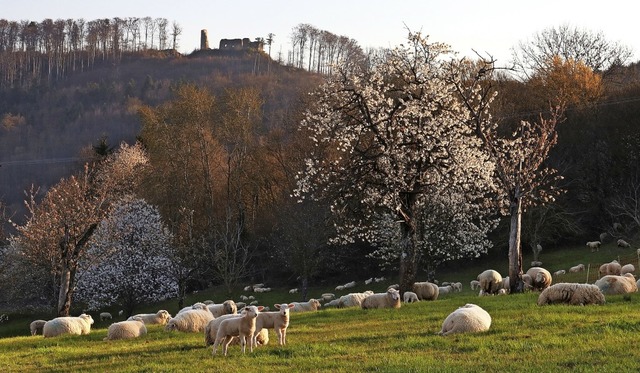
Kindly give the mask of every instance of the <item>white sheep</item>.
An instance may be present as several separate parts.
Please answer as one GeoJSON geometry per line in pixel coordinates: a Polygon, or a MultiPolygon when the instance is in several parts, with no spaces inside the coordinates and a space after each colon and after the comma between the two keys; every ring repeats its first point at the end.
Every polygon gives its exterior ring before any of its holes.
{"type": "Polygon", "coordinates": [[[440,286],[438,287],[439,291],[439,295],[441,295],[453,293],[453,288],[451,285],[447,285],[445,286],[440,286]]]}
{"type": "Polygon", "coordinates": [[[202,302],[198,302],[190,306],[185,307],[178,311],[178,314],[188,310],[195,309],[207,310],[207,304],[206,304],[202,302]]]}
{"type": "Polygon", "coordinates": [[[611,275],[621,275],[621,271],[622,267],[621,266],[617,261],[618,260],[614,260],[611,262],[602,264],[599,268],[599,274],[600,276],[611,275]]]}
{"type": "Polygon", "coordinates": [[[338,300],[338,307],[340,308],[357,307],[361,307],[362,300],[373,293],[372,291],[367,291],[360,293],[350,293],[346,295],[341,296],[338,300]]]}
{"type": "Polygon", "coordinates": [[[252,291],[253,287],[250,285],[248,285],[244,287],[243,290],[246,291],[252,291]]]}
{"type": "Polygon", "coordinates": [[[635,272],[635,268],[633,264],[625,264],[625,265],[621,267],[621,271],[620,274],[623,275],[627,273],[631,273],[635,272]]]}
{"type": "Polygon", "coordinates": [[[621,276],[613,275],[607,275],[597,280],[595,284],[600,290],[603,294],[608,295],[623,294],[637,292],[638,288],[634,276],[630,273],[621,276]]]}
{"type": "Polygon", "coordinates": [[[444,336],[456,333],[481,332],[489,330],[492,321],[490,314],[480,307],[474,304],[466,304],[466,305],[457,309],[447,316],[443,323],[441,331],[437,334],[444,336]]]}
{"type": "Polygon", "coordinates": [[[207,306],[207,308],[215,318],[226,314],[237,314],[237,307],[236,303],[232,300],[227,300],[220,304],[211,304],[207,306]]]}
{"type": "Polygon", "coordinates": [[[337,291],[341,291],[345,289],[344,286],[345,285],[339,285],[335,287],[336,292],[337,291]]]}
{"type": "Polygon", "coordinates": [[[532,290],[541,291],[548,287],[552,285],[552,278],[551,273],[547,270],[543,268],[539,267],[532,267],[527,271],[526,275],[528,275],[527,280],[523,275],[523,280],[526,285],[530,286],[532,290]]]}
{"type": "Polygon", "coordinates": [[[252,284],[252,288],[255,290],[257,288],[264,288],[265,286],[265,284],[263,283],[258,283],[253,285],[252,284]]]}
{"type": "Polygon", "coordinates": [[[178,314],[167,322],[165,327],[165,331],[199,332],[203,332],[208,322],[214,319],[213,315],[210,311],[197,309],[191,309],[178,314]]]}
{"type": "Polygon", "coordinates": [[[335,299],[335,294],[331,293],[324,293],[321,295],[321,299],[324,301],[330,301],[335,299]]]}
{"type": "Polygon", "coordinates": [[[43,333],[43,327],[46,322],[46,320],[35,320],[30,323],[30,331],[32,336],[38,335],[42,335],[43,333]]]}
{"type": "Polygon", "coordinates": [[[629,248],[631,245],[629,243],[622,239],[618,239],[617,242],[617,246],[620,247],[625,248],[629,248]]]}
{"type": "Polygon", "coordinates": [[[278,339],[278,343],[282,346],[286,344],[286,331],[289,325],[290,317],[290,310],[295,306],[292,304],[282,303],[284,304],[274,304],[274,307],[279,311],[267,312],[260,312],[256,319],[256,328],[254,334],[254,345],[256,345],[257,337],[261,330],[274,329],[278,339]]]}
{"type": "Polygon", "coordinates": [[[540,261],[532,261],[531,264],[532,267],[538,267],[542,266],[542,262],[540,261]]]}
{"type": "Polygon", "coordinates": [[[293,288],[289,290],[289,293],[292,294],[298,293],[298,288],[293,288]]]}
{"type": "Polygon", "coordinates": [[[107,312],[101,312],[99,315],[100,321],[109,320],[113,319],[111,313],[107,312]]]}
{"type": "Polygon", "coordinates": [[[169,320],[171,319],[171,315],[168,311],[164,310],[160,310],[154,314],[137,314],[128,318],[127,321],[133,320],[137,317],[141,318],[146,325],[158,324],[161,325],[166,325],[169,320]]]}
{"type": "Polygon", "coordinates": [[[400,308],[401,304],[400,293],[395,289],[388,289],[386,293],[377,293],[367,296],[362,302],[361,307],[362,309],[385,308],[400,308]]]}
{"type": "Polygon", "coordinates": [[[585,270],[585,268],[584,264],[578,264],[578,265],[571,267],[570,266],[569,272],[574,273],[580,272],[585,270]]]}
{"type": "Polygon", "coordinates": [[[437,300],[439,293],[439,289],[437,285],[433,283],[427,282],[415,282],[412,286],[412,290],[417,296],[419,300],[437,300]]]}
{"type": "Polygon", "coordinates": [[[350,281],[352,282],[349,282],[343,285],[345,290],[346,289],[347,289],[355,287],[356,283],[355,281],[350,281]]]}
{"type": "Polygon", "coordinates": [[[240,295],[240,298],[241,300],[246,302],[249,298],[245,295],[240,295]]]}
{"type": "Polygon", "coordinates": [[[317,300],[312,298],[305,302],[293,302],[291,303],[293,306],[291,310],[293,312],[300,312],[317,311],[320,306],[320,302],[317,300]]]}
{"type": "Polygon", "coordinates": [[[240,317],[243,315],[244,309],[243,307],[240,314],[226,314],[209,321],[205,327],[204,331],[205,341],[205,346],[209,346],[214,344],[219,326],[223,320],[231,318],[240,317]]]}
{"type": "Polygon", "coordinates": [[[334,299],[324,304],[323,303],[323,307],[339,307],[340,305],[340,299],[334,299]]]}
{"type": "Polygon", "coordinates": [[[141,318],[135,318],[137,319],[118,322],[111,324],[108,328],[107,336],[103,339],[104,341],[111,340],[115,340],[136,338],[141,336],[147,334],[147,329],[144,323],[141,318]]]}
{"type": "Polygon", "coordinates": [[[364,281],[365,285],[368,285],[372,283],[374,279],[372,278],[370,278],[364,281]]]}
{"type": "Polygon", "coordinates": [[[409,303],[418,302],[419,300],[416,293],[415,292],[407,291],[403,294],[403,300],[405,303],[409,303]]]}
{"type": "Polygon", "coordinates": [[[253,288],[254,292],[258,293],[262,293],[269,292],[272,290],[270,287],[267,287],[263,288],[253,288]]]}
{"type": "Polygon", "coordinates": [[[589,305],[594,304],[601,305],[605,303],[605,298],[598,286],[591,284],[567,283],[557,283],[543,290],[539,295],[537,303],[540,306],[559,303],[571,305],[589,305]]]}
{"type": "Polygon", "coordinates": [[[509,276],[505,276],[502,281],[501,288],[500,290],[506,290],[508,294],[509,291],[510,293],[510,280],[509,276]]]}
{"type": "Polygon", "coordinates": [[[600,241],[591,241],[586,243],[586,246],[591,249],[591,253],[592,252],[598,251],[599,247],[600,247],[601,243],[600,241]]]}
{"type": "Polygon", "coordinates": [[[481,283],[477,280],[471,280],[470,282],[470,286],[471,290],[475,290],[479,288],[480,284],[481,283]]]}
{"type": "Polygon", "coordinates": [[[454,292],[461,292],[462,290],[462,283],[460,282],[453,282],[455,283],[451,283],[450,285],[453,289],[454,292]]]}
{"type": "Polygon", "coordinates": [[[235,317],[226,319],[221,322],[218,328],[215,341],[213,347],[213,355],[216,354],[218,345],[223,342],[223,355],[227,355],[228,346],[234,337],[239,337],[243,355],[246,351],[246,344],[249,343],[249,351],[253,352],[254,340],[253,336],[256,329],[256,319],[263,307],[247,306],[242,311],[242,315],[239,317],[235,317]]]}
{"type": "Polygon", "coordinates": [[[477,276],[477,279],[480,283],[480,288],[481,294],[496,294],[502,286],[502,281],[503,279],[499,272],[491,269],[487,269],[477,276]]]}
{"type": "Polygon", "coordinates": [[[566,270],[557,270],[559,271],[555,271],[553,275],[555,276],[559,276],[564,275],[566,274],[566,270]]]}
{"type": "Polygon", "coordinates": [[[77,317],[58,317],[46,322],[43,327],[43,335],[45,338],[58,336],[63,334],[82,335],[86,335],[90,333],[91,326],[94,322],[93,318],[87,314],[82,314],[77,317]]]}
{"type": "Polygon", "coordinates": [[[385,277],[380,277],[378,278],[374,278],[374,282],[377,283],[381,282],[385,280],[385,277]]]}

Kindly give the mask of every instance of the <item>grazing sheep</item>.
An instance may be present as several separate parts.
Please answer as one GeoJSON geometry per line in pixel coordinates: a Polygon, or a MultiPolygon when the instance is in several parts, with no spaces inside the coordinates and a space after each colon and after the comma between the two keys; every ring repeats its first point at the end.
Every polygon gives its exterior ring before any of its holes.
{"type": "Polygon", "coordinates": [[[292,294],[298,293],[298,288],[293,288],[289,290],[289,293],[292,294]]]}
{"type": "Polygon", "coordinates": [[[124,310],[120,310],[118,313],[119,316],[123,316],[124,312],[124,310]]]}
{"type": "MultiPolygon", "coordinates": [[[[528,270],[526,274],[530,277],[526,279],[531,282],[527,283],[532,290],[541,291],[549,287],[552,283],[552,277],[549,271],[543,268],[539,267],[533,267],[528,270]]],[[[523,282],[525,279],[523,276],[523,282]]]]}
{"type": "Polygon", "coordinates": [[[451,285],[448,285],[444,286],[439,286],[438,289],[439,295],[441,295],[453,293],[453,288],[451,285]]]}
{"type": "Polygon", "coordinates": [[[629,243],[622,239],[618,239],[617,242],[617,246],[620,247],[625,248],[629,248],[631,245],[629,243]]]}
{"type": "Polygon", "coordinates": [[[34,320],[34,321],[30,323],[30,331],[32,336],[38,335],[42,335],[43,333],[43,327],[46,322],[46,320],[34,320]]]}
{"type": "Polygon", "coordinates": [[[362,309],[385,308],[401,308],[401,303],[400,294],[397,290],[393,289],[388,289],[386,293],[378,293],[370,295],[363,300],[361,306],[362,309]]]}
{"type": "Polygon", "coordinates": [[[290,303],[295,307],[292,307],[291,311],[294,312],[300,312],[317,311],[320,306],[320,302],[314,298],[310,299],[306,302],[294,302],[290,303]]]}
{"type": "Polygon", "coordinates": [[[622,268],[620,264],[615,260],[611,261],[613,262],[602,264],[599,268],[599,274],[601,277],[607,275],[621,275],[621,270],[622,268]]]}
{"type": "Polygon", "coordinates": [[[456,333],[481,332],[489,330],[491,323],[491,316],[482,308],[474,304],[466,304],[466,305],[457,309],[447,316],[443,323],[441,331],[437,334],[444,336],[456,333]]]}
{"type": "Polygon", "coordinates": [[[115,340],[136,338],[141,336],[147,334],[147,329],[143,322],[141,318],[135,318],[137,319],[118,322],[112,324],[108,327],[108,331],[107,336],[103,339],[104,341],[111,340],[115,340]]]}
{"type": "Polygon", "coordinates": [[[171,315],[168,311],[164,310],[160,310],[154,314],[139,314],[132,316],[127,319],[129,321],[134,320],[135,316],[141,318],[146,325],[157,324],[162,325],[166,325],[169,320],[171,319],[171,315]]]}
{"type": "Polygon", "coordinates": [[[274,304],[274,307],[280,311],[266,312],[260,312],[257,317],[256,322],[256,327],[254,335],[254,345],[256,344],[258,335],[262,330],[273,329],[276,333],[279,345],[282,346],[286,344],[286,331],[288,327],[290,319],[290,310],[295,305],[283,303],[284,304],[274,304]]]}
{"type": "Polygon", "coordinates": [[[556,304],[561,303],[571,305],[581,305],[581,306],[594,304],[601,305],[605,303],[605,298],[598,286],[591,284],[567,283],[557,283],[543,290],[539,295],[537,303],[540,306],[551,304],[556,304]]]}
{"type": "Polygon", "coordinates": [[[94,322],[93,318],[87,314],[82,314],[77,317],[58,317],[46,322],[43,327],[43,335],[45,338],[58,336],[63,334],[82,335],[89,334],[91,326],[94,322]]]}
{"type": "Polygon", "coordinates": [[[622,265],[620,274],[623,275],[627,273],[631,273],[635,272],[635,268],[633,264],[627,264],[623,266],[622,265]]]}
{"type": "Polygon", "coordinates": [[[638,288],[635,279],[633,275],[629,273],[622,276],[612,275],[607,275],[601,278],[594,283],[600,290],[603,294],[608,295],[623,294],[637,292],[638,288]]]}
{"type": "Polygon", "coordinates": [[[437,300],[439,293],[439,289],[437,285],[433,283],[427,282],[417,282],[412,285],[412,290],[417,296],[419,300],[437,300]]]}
{"type": "Polygon", "coordinates": [[[218,329],[213,347],[213,355],[216,354],[218,345],[223,342],[223,355],[227,355],[228,346],[234,337],[239,337],[243,355],[246,351],[246,345],[248,342],[250,352],[253,351],[254,334],[256,329],[256,319],[263,307],[247,306],[242,311],[242,315],[238,317],[229,318],[222,321],[219,326],[218,329]]]}
{"type": "Polygon", "coordinates": [[[470,282],[470,286],[471,290],[475,290],[479,288],[480,284],[481,283],[477,280],[471,280],[470,282]]]}
{"type": "Polygon", "coordinates": [[[502,279],[501,288],[501,290],[506,290],[508,293],[510,290],[510,280],[509,276],[507,276],[502,279]]]}
{"type": "Polygon", "coordinates": [[[598,251],[601,244],[601,242],[599,241],[591,241],[586,243],[586,246],[591,249],[591,253],[592,252],[598,251]]]}
{"type": "Polygon", "coordinates": [[[357,307],[361,307],[362,300],[373,293],[372,291],[366,291],[362,293],[350,293],[346,295],[342,296],[338,299],[338,307],[340,308],[357,307]]]}
{"type": "Polygon", "coordinates": [[[221,304],[212,304],[207,306],[208,309],[214,317],[218,317],[227,314],[237,314],[237,307],[236,303],[232,300],[227,300],[221,304]]]}
{"type": "Polygon", "coordinates": [[[167,322],[165,327],[165,331],[173,331],[175,330],[183,332],[203,332],[208,322],[214,319],[213,315],[210,311],[198,309],[191,309],[178,314],[167,322]]]}
{"type": "Polygon", "coordinates": [[[416,293],[415,292],[407,291],[403,294],[403,300],[405,303],[409,303],[418,302],[419,300],[416,293]]]}
{"type": "Polygon", "coordinates": [[[481,294],[496,294],[502,286],[502,281],[503,279],[499,272],[491,269],[484,271],[476,277],[480,284],[481,294]]]}
{"type": "Polygon", "coordinates": [[[569,272],[574,273],[580,272],[585,270],[585,268],[584,264],[578,264],[578,265],[571,267],[570,266],[569,272]]]}
{"type": "Polygon", "coordinates": [[[108,312],[103,312],[99,314],[100,321],[109,320],[110,320],[112,319],[112,315],[108,312]]]}
{"type": "Polygon", "coordinates": [[[244,287],[243,290],[246,291],[252,291],[252,289],[253,289],[251,285],[248,285],[244,287]]]}
{"type": "Polygon", "coordinates": [[[553,272],[555,273],[552,275],[557,276],[565,275],[566,273],[566,271],[564,270],[559,270],[555,272],[553,272]]]}

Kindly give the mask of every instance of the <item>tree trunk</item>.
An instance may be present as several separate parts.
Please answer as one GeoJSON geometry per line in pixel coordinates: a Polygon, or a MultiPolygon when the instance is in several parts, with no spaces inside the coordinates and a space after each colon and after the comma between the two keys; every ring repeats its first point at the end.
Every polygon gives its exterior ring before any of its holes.
{"type": "Polygon", "coordinates": [[[522,261],[521,238],[521,229],[522,201],[520,197],[513,197],[510,204],[510,224],[509,247],[509,265],[510,293],[522,293],[524,290],[524,284],[522,278],[522,261]]]}
{"type": "Polygon", "coordinates": [[[416,193],[405,193],[403,196],[403,204],[405,209],[400,212],[404,220],[402,224],[402,252],[400,260],[400,293],[402,294],[406,291],[411,291],[413,285],[417,278],[418,266],[420,259],[420,253],[416,241],[416,224],[414,220],[417,197],[416,193]]]}
{"type": "Polygon", "coordinates": [[[63,263],[63,268],[61,273],[60,286],[58,297],[58,303],[57,316],[69,316],[71,301],[70,282],[71,284],[71,272],[67,265],[63,263]]]}

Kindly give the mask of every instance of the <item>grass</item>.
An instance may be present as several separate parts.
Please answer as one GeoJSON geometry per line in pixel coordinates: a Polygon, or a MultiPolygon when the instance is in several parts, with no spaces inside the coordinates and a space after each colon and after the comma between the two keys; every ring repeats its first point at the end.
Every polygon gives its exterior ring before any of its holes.
{"type": "MultiPolygon", "coordinates": [[[[201,333],[165,332],[161,326],[150,326],[148,335],[134,340],[105,342],[106,329],[112,321],[96,322],[90,335],[47,338],[26,336],[31,317],[21,319],[10,316],[10,321],[0,325],[0,329],[20,327],[22,335],[0,339],[0,364],[6,372],[50,371],[55,372],[194,372],[248,369],[279,369],[315,372],[469,372],[502,371],[533,372],[547,371],[604,372],[623,372],[640,371],[640,351],[634,346],[640,332],[640,294],[608,296],[606,305],[581,307],[559,305],[540,307],[536,305],[537,293],[490,297],[479,297],[468,289],[468,281],[493,263],[483,262],[482,267],[466,268],[442,274],[441,279],[463,281],[466,291],[444,296],[435,301],[404,305],[396,310],[326,309],[312,313],[292,314],[287,346],[277,347],[275,334],[271,330],[269,344],[243,356],[238,346],[230,346],[229,356],[212,356],[210,348],[204,348],[204,339],[201,333]],[[493,320],[490,331],[484,333],[455,335],[442,337],[435,334],[448,314],[465,303],[476,303],[489,312],[493,320]]],[[[581,262],[593,268],[620,256],[622,262],[629,262],[628,257],[637,260],[634,253],[613,247],[605,247],[595,254],[579,248],[541,254],[542,265],[551,270],[564,269],[581,262]]],[[[260,295],[262,305],[293,299],[284,289],[260,295]]],[[[586,274],[581,272],[553,282],[585,282],[586,274]]],[[[204,292],[195,295],[189,302],[210,298],[219,301],[213,294],[204,292]]],[[[166,308],[175,313],[176,304],[152,305],[151,309],[166,308]]],[[[506,272],[506,263],[495,262],[503,267],[494,267],[502,273],[506,272]]],[[[311,295],[328,290],[311,288],[311,295]]]]}

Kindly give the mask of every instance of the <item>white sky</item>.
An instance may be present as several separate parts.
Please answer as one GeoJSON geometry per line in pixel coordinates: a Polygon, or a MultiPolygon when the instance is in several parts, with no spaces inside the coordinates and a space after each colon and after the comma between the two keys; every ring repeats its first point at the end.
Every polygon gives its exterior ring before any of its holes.
{"type": "Polygon", "coordinates": [[[540,0],[536,1],[508,0],[481,1],[477,0],[329,0],[311,1],[275,0],[271,1],[167,0],[142,1],[138,0],[111,0],[107,1],[85,0],[0,0],[0,18],[18,21],[22,20],[41,21],[45,19],[85,19],[141,17],[166,18],[171,22],[176,21],[183,29],[179,42],[179,50],[187,54],[200,46],[200,29],[208,29],[209,46],[216,49],[221,38],[266,37],[268,33],[275,33],[272,58],[281,50],[286,61],[292,29],[300,23],[309,23],[317,28],[356,39],[362,47],[390,47],[406,42],[407,28],[429,35],[429,41],[447,43],[459,54],[473,56],[473,50],[489,53],[498,59],[498,65],[506,64],[510,58],[510,49],[540,31],[565,24],[594,32],[602,31],[609,41],[618,42],[632,48],[634,52],[633,63],[640,58],[640,42],[638,27],[638,16],[633,1],[611,0],[606,2],[583,0],[540,0]]]}

